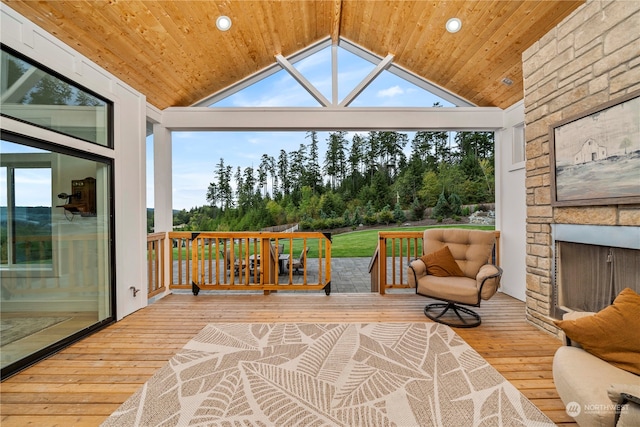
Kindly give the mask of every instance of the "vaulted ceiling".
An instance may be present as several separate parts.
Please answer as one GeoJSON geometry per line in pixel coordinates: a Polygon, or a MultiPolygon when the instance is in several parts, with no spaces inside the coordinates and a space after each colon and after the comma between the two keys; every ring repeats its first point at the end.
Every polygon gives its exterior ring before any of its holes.
{"type": "Polygon", "coordinates": [[[206,0],[191,1],[95,0],[60,1],[1,0],[8,5],[145,95],[149,103],[161,109],[173,106],[188,106],[226,89],[274,64],[276,55],[287,57],[328,37],[336,44],[341,38],[382,58],[392,53],[394,64],[479,106],[494,106],[505,108],[523,98],[521,54],[580,5],[584,0],[544,0],[540,1],[494,0],[413,1],[393,0],[296,0],[292,1],[206,0]],[[456,33],[447,33],[444,23],[453,16],[462,20],[462,29],[456,33]],[[214,23],[221,14],[230,17],[233,25],[227,32],[220,32],[214,23]],[[501,82],[506,78],[513,82],[510,86],[501,82]]]}

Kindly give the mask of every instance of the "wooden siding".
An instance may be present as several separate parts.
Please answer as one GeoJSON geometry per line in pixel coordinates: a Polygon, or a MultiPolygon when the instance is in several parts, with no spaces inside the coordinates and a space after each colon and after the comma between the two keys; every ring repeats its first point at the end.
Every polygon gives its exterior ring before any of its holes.
{"type": "MultiPolygon", "coordinates": [[[[86,338],[3,382],[0,390],[1,414],[0,422],[3,427],[38,425],[43,426],[97,426],[144,383],[208,322],[427,322],[422,310],[428,299],[404,291],[394,294],[334,294],[327,296],[316,291],[312,293],[280,293],[268,295],[171,295],[86,338]]],[[[462,337],[558,425],[574,425],[557,395],[552,378],[551,365],[554,352],[561,345],[560,341],[528,324],[524,319],[525,304],[503,294],[498,294],[479,309],[484,322],[478,328],[455,330],[462,337]]]]}

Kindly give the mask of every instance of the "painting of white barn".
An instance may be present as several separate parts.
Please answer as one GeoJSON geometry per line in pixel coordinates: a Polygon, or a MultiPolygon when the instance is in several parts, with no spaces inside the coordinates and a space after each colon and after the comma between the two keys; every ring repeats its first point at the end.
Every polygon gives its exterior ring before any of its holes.
{"type": "Polygon", "coordinates": [[[636,204],[640,202],[640,89],[621,97],[604,103],[580,114],[569,117],[551,126],[549,134],[551,170],[551,205],[558,206],[599,205],[620,204],[636,204]]]}
{"type": "Polygon", "coordinates": [[[575,154],[574,159],[574,164],[580,164],[587,163],[593,161],[602,160],[607,158],[607,149],[605,146],[599,145],[591,138],[584,143],[579,151],[575,154]]]}

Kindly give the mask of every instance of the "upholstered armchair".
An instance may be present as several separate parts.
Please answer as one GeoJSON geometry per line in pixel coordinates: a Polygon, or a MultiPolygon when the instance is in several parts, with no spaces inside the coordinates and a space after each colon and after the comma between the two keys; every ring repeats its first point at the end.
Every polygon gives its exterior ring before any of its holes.
{"type": "Polygon", "coordinates": [[[480,315],[466,306],[479,307],[480,301],[490,299],[499,289],[502,269],[494,264],[496,242],[495,233],[491,231],[449,228],[426,229],[423,236],[423,256],[412,261],[408,268],[408,280],[410,285],[415,288],[417,294],[444,302],[427,304],[424,310],[426,316],[434,321],[454,327],[474,327],[480,325],[481,321],[480,315]]]}

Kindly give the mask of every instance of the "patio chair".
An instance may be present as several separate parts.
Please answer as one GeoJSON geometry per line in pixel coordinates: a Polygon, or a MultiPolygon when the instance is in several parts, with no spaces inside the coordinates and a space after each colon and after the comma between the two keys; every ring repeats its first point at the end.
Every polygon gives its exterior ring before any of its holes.
{"type": "Polygon", "coordinates": [[[411,287],[415,287],[417,294],[444,302],[427,304],[424,310],[425,315],[431,320],[454,327],[475,327],[481,324],[480,315],[465,306],[479,307],[482,299],[487,300],[495,294],[500,284],[502,269],[492,263],[495,249],[495,234],[491,231],[437,228],[424,230],[423,239],[423,256],[411,262],[408,268],[408,280],[411,287]],[[450,309],[456,316],[446,316],[450,309]]]}
{"type": "MultiPolygon", "coordinates": [[[[232,250],[228,249],[223,254],[222,249],[220,252],[225,264],[225,268],[226,270],[230,270],[231,266],[231,251],[232,250]]],[[[245,261],[237,257],[236,257],[234,261],[234,272],[239,275],[241,268],[241,266],[243,270],[245,266],[245,261]]]]}
{"type": "Polygon", "coordinates": [[[290,263],[290,269],[293,269],[293,273],[296,274],[300,274],[300,269],[304,270],[306,261],[306,257],[309,249],[310,248],[306,247],[301,251],[300,256],[298,259],[293,259],[290,263]]]}

